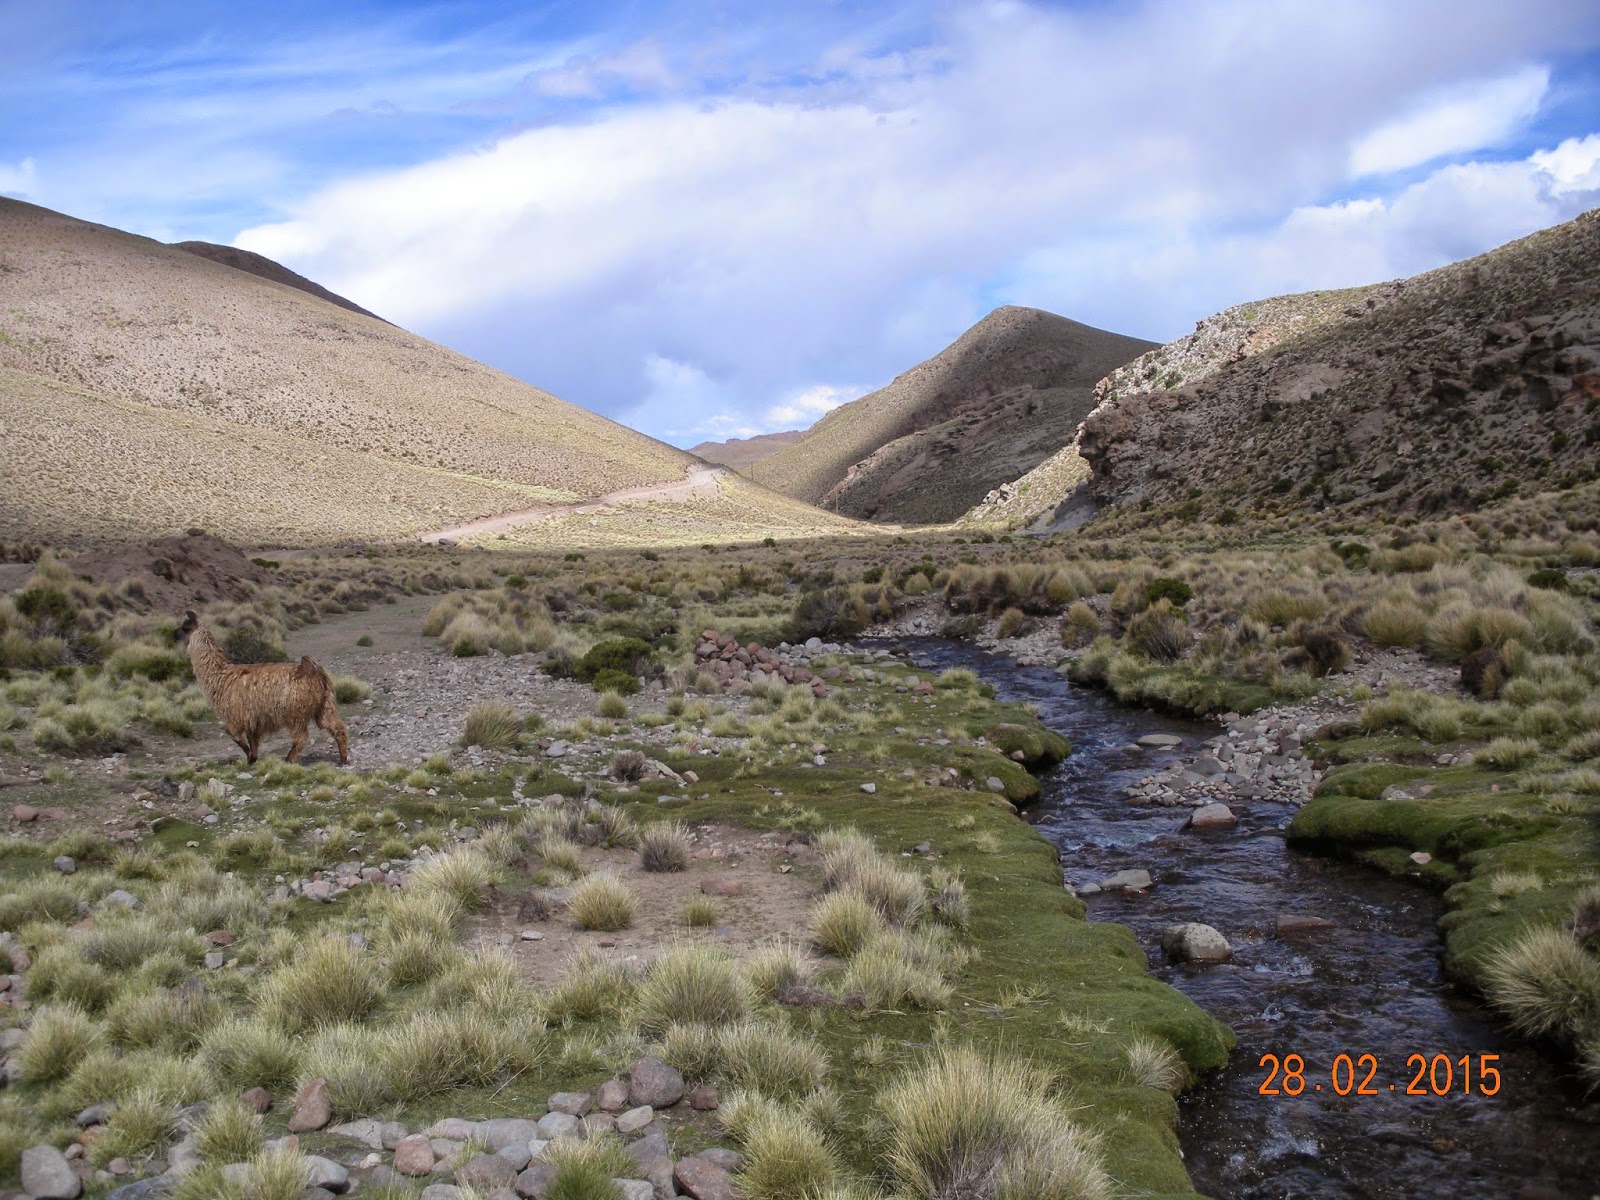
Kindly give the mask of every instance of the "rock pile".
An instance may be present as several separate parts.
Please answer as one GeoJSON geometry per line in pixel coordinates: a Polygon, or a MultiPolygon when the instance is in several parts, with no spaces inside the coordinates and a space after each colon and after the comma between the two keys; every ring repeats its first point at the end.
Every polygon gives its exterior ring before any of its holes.
{"type": "MultiPolygon", "coordinates": [[[[711,1148],[674,1159],[667,1136],[671,1121],[718,1108],[716,1089],[704,1086],[689,1090],[680,1072],[658,1058],[647,1056],[634,1062],[624,1078],[611,1079],[592,1092],[557,1092],[548,1097],[543,1115],[475,1120],[445,1118],[415,1133],[399,1122],[362,1119],[334,1125],[323,1080],[311,1081],[293,1101],[288,1136],[269,1142],[267,1147],[299,1150],[299,1135],[321,1131],[348,1144],[347,1150],[305,1155],[306,1185],[302,1200],[317,1200],[389,1184],[423,1184],[419,1200],[548,1200],[560,1169],[548,1153],[561,1139],[620,1137],[635,1166],[629,1174],[612,1180],[625,1200],[662,1200],[682,1196],[697,1200],[737,1200],[736,1174],[743,1168],[742,1156],[725,1148],[711,1148]]],[[[184,1111],[177,1126],[184,1135],[138,1179],[136,1167],[119,1158],[100,1171],[89,1166],[84,1147],[98,1135],[113,1106],[98,1105],[79,1116],[80,1138],[64,1153],[48,1144],[28,1148],[21,1157],[24,1200],[77,1200],[85,1191],[117,1184],[105,1200],[150,1200],[170,1194],[181,1177],[203,1163],[191,1132],[206,1112],[202,1103],[184,1111]]],[[[234,1184],[247,1185],[253,1170],[248,1163],[228,1163],[221,1170],[234,1184]]],[[[248,1096],[258,1111],[267,1097],[248,1096]]]]}
{"type": "MultiPolygon", "coordinates": [[[[1226,732],[1203,743],[1196,752],[1186,754],[1164,770],[1148,776],[1128,789],[1129,800],[1198,809],[1244,800],[1263,800],[1301,805],[1309,800],[1322,776],[1300,750],[1320,724],[1289,710],[1266,710],[1248,717],[1233,713],[1223,715],[1226,732]]],[[[1222,817],[1214,808],[1207,819],[1222,817]]]]}
{"type": "Polygon", "coordinates": [[[808,665],[812,654],[821,652],[823,644],[819,638],[811,638],[799,651],[785,643],[776,652],[753,641],[742,647],[732,634],[705,630],[693,653],[698,669],[719,679],[725,685],[738,682],[755,682],[767,678],[776,678],[791,684],[810,684],[814,697],[823,698],[830,692],[827,684],[812,673],[808,665]]]}

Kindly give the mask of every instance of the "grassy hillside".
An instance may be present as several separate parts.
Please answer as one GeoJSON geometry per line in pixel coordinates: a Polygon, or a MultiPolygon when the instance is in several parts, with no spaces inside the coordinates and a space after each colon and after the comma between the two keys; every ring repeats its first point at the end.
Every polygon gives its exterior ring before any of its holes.
{"type": "Polygon", "coordinates": [[[707,441],[692,447],[689,452],[709,462],[730,467],[743,472],[756,462],[804,437],[804,431],[793,430],[744,438],[731,438],[724,441],[707,441]]]}
{"type": "Polygon", "coordinates": [[[941,353],[896,378],[890,385],[829,413],[796,443],[756,463],[749,472],[754,479],[781,492],[852,516],[881,521],[932,522],[953,520],[993,488],[1027,470],[1068,441],[1092,405],[1092,385],[1107,372],[1148,348],[1150,343],[1102,331],[1038,310],[1010,306],[996,310],[941,353]]]}
{"type": "MultiPolygon", "coordinates": [[[[217,451],[198,465],[187,455],[142,460],[146,489],[175,520],[143,531],[157,534],[195,522],[198,513],[235,509],[225,526],[241,537],[350,537],[429,528],[433,514],[470,517],[523,507],[538,499],[587,499],[623,489],[679,480],[693,461],[690,456],[369,316],[349,311],[302,291],[161,243],[0,198],[0,367],[9,369],[0,399],[0,419],[21,424],[45,394],[71,388],[70,412],[93,399],[122,405],[114,419],[126,442],[58,436],[0,482],[0,504],[26,514],[39,536],[85,532],[81,497],[105,465],[133,448],[170,444],[185,417],[217,451]],[[282,494],[321,511],[305,521],[263,514],[257,499],[282,494]],[[261,486],[246,493],[230,462],[261,486]],[[38,490],[43,471],[55,482],[51,491],[38,490]]],[[[128,525],[129,514],[102,512],[97,521],[128,525]]]]}

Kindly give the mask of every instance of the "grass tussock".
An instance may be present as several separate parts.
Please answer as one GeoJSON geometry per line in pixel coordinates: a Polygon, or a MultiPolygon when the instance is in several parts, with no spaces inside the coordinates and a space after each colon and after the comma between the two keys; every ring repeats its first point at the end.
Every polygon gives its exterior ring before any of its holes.
{"type": "Polygon", "coordinates": [[[1531,1036],[1570,1040],[1600,1026],[1600,960],[1596,959],[1568,929],[1553,927],[1529,928],[1495,953],[1486,968],[1487,994],[1492,1004],[1506,1013],[1516,1028],[1531,1036]]]}
{"type": "Polygon", "coordinates": [[[601,872],[585,877],[574,889],[569,905],[569,910],[578,928],[590,931],[613,932],[630,927],[635,919],[638,901],[637,894],[617,877],[609,873],[601,872]]]}
{"type": "Polygon", "coordinates": [[[639,834],[638,851],[641,868],[650,872],[679,872],[687,869],[691,844],[687,827],[676,821],[649,823],[639,834]]]}
{"type": "Polygon", "coordinates": [[[675,1022],[718,1025],[739,1021],[752,1009],[754,999],[750,985],[737,962],[717,948],[696,942],[671,945],[660,953],[639,986],[634,999],[633,1020],[639,1028],[658,1034],[675,1022]]]}
{"type": "Polygon", "coordinates": [[[383,998],[384,988],[372,955],[354,948],[346,937],[329,934],[311,943],[297,959],[272,973],[261,992],[259,1008],[265,1019],[291,1035],[346,1021],[360,1020],[373,1011],[383,998]]]}
{"type": "Polygon", "coordinates": [[[885,1158],[895,1178],[909,1196],[927,1200],[961,1197],[976,1200],[1108,1200],[1114,1193],[1095,1142],[1071,1120],[1060,1103],[1051,1096],[1049,1074],[1022,1061],[965,1048],[947,1048],[937,1052],[929,1062],[879,1093],[878,1104],[889,1126],[885,1158]]]}

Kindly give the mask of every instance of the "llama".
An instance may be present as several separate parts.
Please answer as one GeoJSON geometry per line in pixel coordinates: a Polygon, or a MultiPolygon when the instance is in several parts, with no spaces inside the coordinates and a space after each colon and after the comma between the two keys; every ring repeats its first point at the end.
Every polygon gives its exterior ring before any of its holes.
{"type": "Polygon", "coordinates": [[[177,636],[185,641],[195,676],[229,736],[238,744],[250,764],[256,763],[262,737],[284,728],[292,733],[293,741],[284,759],[293,763],[305,744],[309,723],[313,720],[336,741],[341,765],[349,762],[347,728],[336,711],[332,681],[324,669],[308,655],[296,663],[232,664],[193,611],[187,611],[177,636]]]}

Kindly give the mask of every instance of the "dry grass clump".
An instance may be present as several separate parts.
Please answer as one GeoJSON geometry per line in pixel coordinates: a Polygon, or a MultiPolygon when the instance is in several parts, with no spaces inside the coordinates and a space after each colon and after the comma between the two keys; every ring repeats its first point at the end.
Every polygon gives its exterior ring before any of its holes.
{"type": "Polygon", "coordinates": [[[1126,1051],[1128,1077],[1137,1085],[1172,1092],[1179,1090],[1187,1080],[1187,1071],[1181,1058],[1170,1044],[1161,1039],[1147,1036],[1138,1036],[1129,1041],[1126,1051]]]}
{"type": "Polygon", "coordinates": [[[260,1118],[254,1110],[235,1097],[223,1096],[211,1102],[204,1117],[194,1131],[196,1148],[206,1160],[217,1163],[247,1162],[262,1151],[264,1139],[260,1118]]]}
{"type": "Polygon", "coordinates": [[[835,1200],[846,1176],[835,1148],[802,1108],[777,1103],[756,1093],[737,1093],[729,1099],[746,1164],[738,1177],[741,1191],[749,1200],[835,1200]]]}
{"type": "Polygon", "coordinates": [[[1504,1011],[1519,1030],[1531,1036],[1570,1040],[1600,1024],[1600,964],[1566,928],[1543,927],[1526,930],[1495,952],[1485,970],[1486,992],[1492,1004],[1504,1011]]]}
{"type": "Polygon", "coordinates": [[[817,839],[825,887],[829,892],[851,889],[872,904],[886,921],[898,925],[912,924],[921,916],[926,903],[926,887],[920,875],[902,868],[878,852],[871,840],[853,829],[826,832],[817,839]]]}
{"type": "Polygon", "coordinates": [[[267,1020],[291,1035],[346,1021],[360,1020],[374,1010],[384,997],[384,989],[371,955],[353,948],[347,938],[334,934],[315,940],[293,961],[271,974],[259,995],[259,1010],[267,1020]]]}
{"type": "Polygon", "coordinates": [[[225,1018],[206,1032],[200,1044],[199,1060],[210,1078],[221,1081],[241,1090],[259,1085],[273,1092],[290,1088],[302,1073],[302,1043],[297,1039],[288,1037],[279,1029],[258,1018],[225,1018]]]}
{"type": "Polygon", "coordinates": [[[1497,768],[1509,770],[1518,768],[1538,759],[1541,753],[1540,744],[1534,739],[1502,737],[1493,740],[1486,746],[1474,753],[1473,761],[1497,768]]]}
{"type": "Polygon", "coordinates": [[[851,958],[876,934],[885,930],[884,922],[876,907],[861,894],[853,890],[833,892],[823,897],[814,910],[812,922],[814,940],[824,951],[844,958],[851,958]]]}
{"type": "Polygon", "coordinates": [[[33,1021],[26,1039],[15,1053],[15,1062],[24,1083],[53,1083],[64,1078],[100,1044],[104,1036],[104,1027],[87,1013],[71,1004],[55,1004],[40,1010],[33,1021]]]}
{"type": "Polygon", "coordinates": [[[717,905],[711,898],[704,896],[695,896],[686,901],[682,910],[682,918],[686,927],[703,929],[715,927],[718,917],[717,905]]]}
{"type": "Polygon", "coordinates": [[[676,821],[650,823],[640,832],[638,850],[641,868],[650,872],[675,872],[687,869],[691,843],[687,827],[676,821]]]}
{"type": "Polygon", "coordinates": [[[635,892],[613,874],[603,872],[586,876],[575,888],[568,907],[578,928],[591,931],[614,932],[631,926],[635,918],[638,899],[635,892]]]}
{"type": "Polygon", "coordinates": [[[868,1011],[892,1010],[904,1005],[919,1008],[941,1008],[950,1001],[954,991],[944,976],[965,960],[965,954],[953,945],[945,931],[936,927],[911,933],[896,929],[883,930],[870,937],[851,958],[838,987],[844,995],[858,997],[868,1011]]]}
{"type": "Polygon", "coordinates": [[[412,874],[412,890],[423,894],[436,893],[447,897],[463,910],[470,911],[479,907],[486,901],[488,893],[501,877],[501,869],[486,853],[475,847],[466,847],[447,854],[435,856],[416,868],[412,874]]]}
{"type": "Polygon", "coordinates": [[[617,1014],[631,999],[639,983],[639,977],[630,964],[608,957],[592,947],[585,947],[562,977],[539,996],[539,1012],[543,1019],[554,1025],[563,1025],[617,1014]]]}
{"type": "Polygon", "coordinates": [[[802,946],[788,939],[769,943],[759,948],[745,959],[744,970],[747,981],[757,999],[763,1003],[769,1003],[788,988],[805,983],[812,973],[812,965],[802,946]]]}
{"type": "Polygon", "coordinates": [[[461,742],[463,747],[476,745],[497,752],[512,752],[520,748],[523,725],[515,710],[502,702],[488,701],[474,706],[467,716],[461,742]]]}
{"type": "Polygon", "coordinates": [[[885,1159],[899,1184],[917,1200],[945,1200],[952,1197],[990,1200],[1107,1200],[1114,1193],[1094,1140],[1071,1121],[1062,1106],[1052,1098],[1049,1073],[1022,1061],[959,1047],[939,1050],[928,1063],[879,1093],[878,1104],[889,1126],[885,1159]]]}
{"type": "Polygon", "coordinates": [[[735,960],[716,948],[697,942],[674,944],[660,952],[636,991],[632,1013],[634,1023],[644,1031],[660,1033],[673,1023],[694,1023],[717,1026],[739,1021],[751,1010],[754,1000],[750,986],[735,960]]]}
{"type": "Polygon", "coordinates": [[[824,1051],[812,1040],[790,1031],[787,1026],[761,1021],[752,1021],[724,1026],[717,1033],[718,1063],[715,1076],[726,1085],[758,1091],[766,1095],[782,1099],[804,1097],[820,1087],[827,1074],[828,1060],[824,1051]]]}

